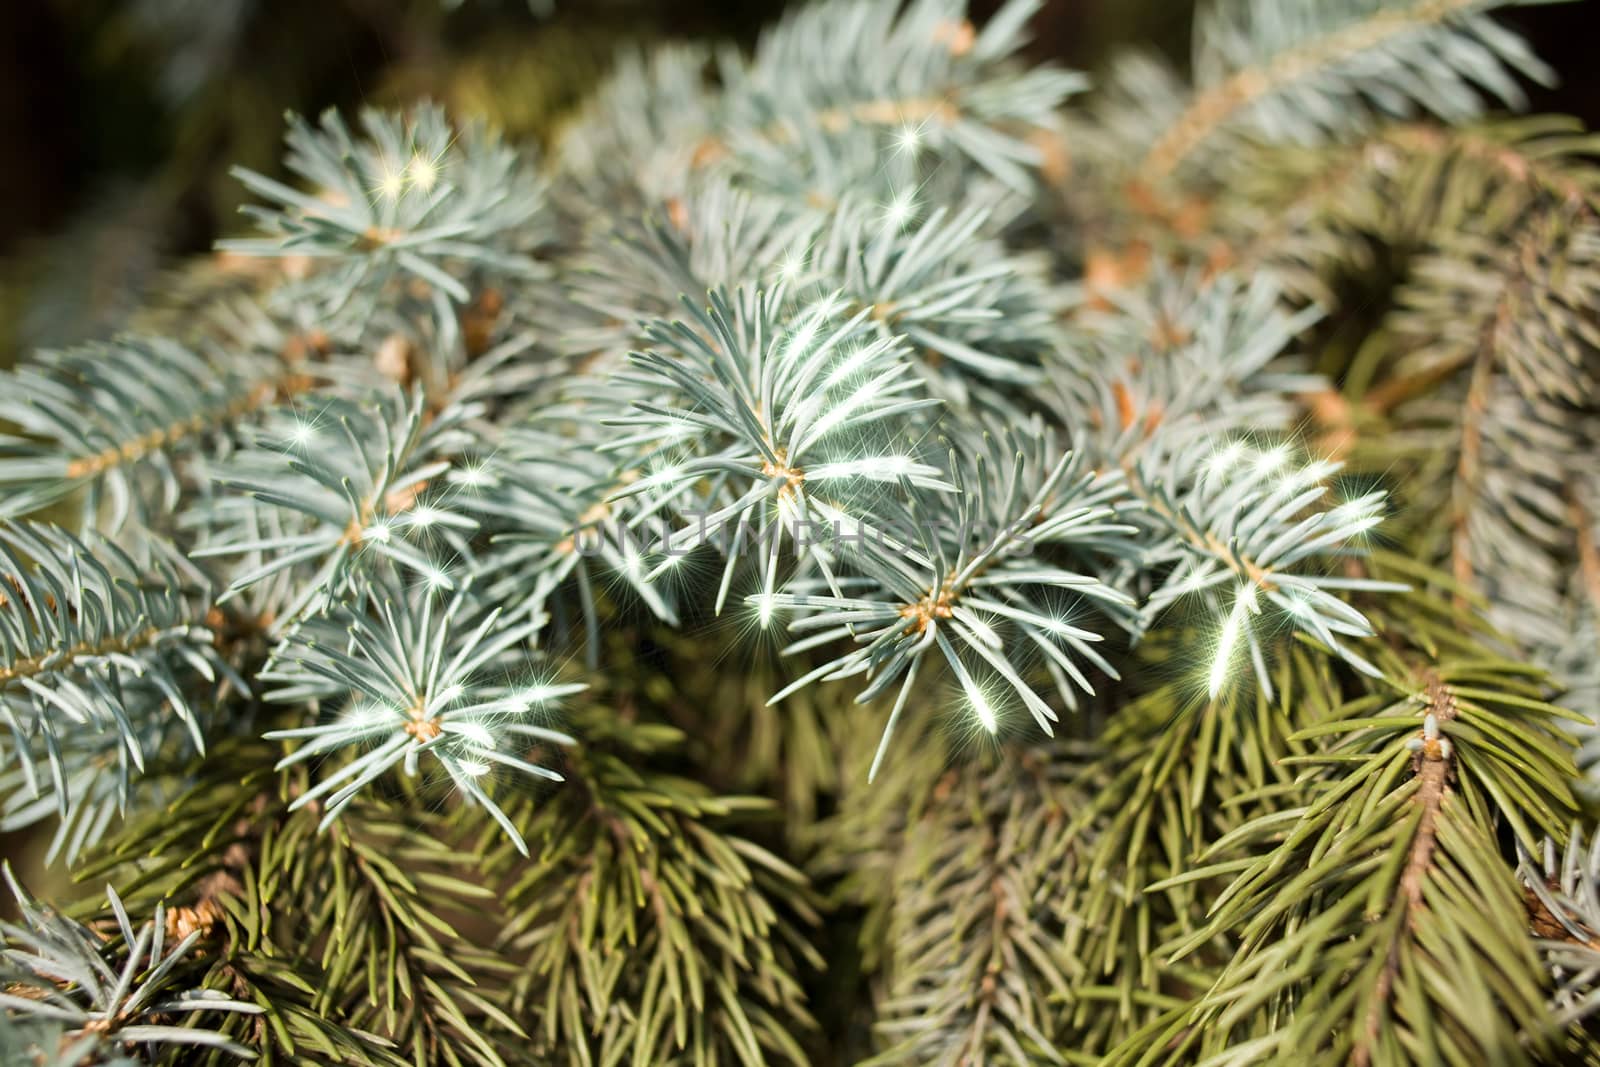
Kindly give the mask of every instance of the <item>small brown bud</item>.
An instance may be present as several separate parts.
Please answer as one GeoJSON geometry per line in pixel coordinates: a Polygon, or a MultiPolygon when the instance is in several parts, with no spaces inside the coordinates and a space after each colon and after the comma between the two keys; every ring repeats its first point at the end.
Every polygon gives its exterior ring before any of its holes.
{"type": "Polygon", "coordinates": [[[374,356],[374,364],[379,373],[392,380],[403,385],[409,384],[412,379],[412,345],[408,338],[398,332],[389,335],[379,346],[374,356]]]}
{"type": "Polygon", "coordinates": [[[969,53],[975,45],[976,31],[972,22],[965,19],[958,20],[946,19],[934,25],[933,39],[938,43],[945,45],[952,56],[960,57],[969,53]]]}

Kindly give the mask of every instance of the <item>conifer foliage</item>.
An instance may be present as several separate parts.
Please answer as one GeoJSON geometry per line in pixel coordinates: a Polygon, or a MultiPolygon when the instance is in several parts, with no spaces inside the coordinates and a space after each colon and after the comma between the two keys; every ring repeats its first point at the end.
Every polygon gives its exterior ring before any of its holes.
{"type": "Polygon", "coordinates": [[[0,1050],[18,1064],[317,1064],[1540,1064],[1600,1058],[1600,867],[1582,767],[1597,742],[1600,469],[1592,463],[1600,376],[1600,144],[1563,118],[1504,117],[1549,70],[1477,0],[1211,0],[1185,70],[1133,53],[1088,76],[1020,59],[1039,0],[1011,0],[977,23],[960,0],[819,0],[771,25],[752,52],[685,44],[624,56],[544,157],[434,107],[289,121],[286,182],[244,171],[251,235],[226,242],[210,269],[233,283],[171,332],[31,355],[0,384],[0,780],[0,829],[43,828],[51,858],[93,889],[45,906],[12,881],[21,921],[3,926],[0,1050]]]}

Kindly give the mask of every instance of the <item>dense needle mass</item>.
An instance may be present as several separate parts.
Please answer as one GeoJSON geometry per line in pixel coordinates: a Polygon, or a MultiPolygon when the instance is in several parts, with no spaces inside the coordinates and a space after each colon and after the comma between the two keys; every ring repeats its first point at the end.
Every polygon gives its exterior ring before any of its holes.
{"type": "Polygon", "coordinates": [[[206,268],[229,281],[171,336],[130,336],[27,358],[0,383],[0,513],[0,830],[45,829],[50,859],[107,892],[57,913],[14,887],[23,920],[2,926],[0,1056],[31,1063],[574,1064],[1536,1064],[1600,1057],[1595,841],[1578,760],[1596,747],[1600,475],[1592,462],[1600,372],[1600,184],[1592,139],[1563,120],[1490,118],[1551,73],[1477,0],[1215,0],[1202,10],[1188,70],[1129,54],[1093,78],[1020,58],[1039,0],[1011,0],[977,22],[960,0],[821,0],[783,16],[748,54],[691,43],[626,54],[540,156],[438,106],[289,120],[285,179],[240,170],[250,227],[206,268]]]}

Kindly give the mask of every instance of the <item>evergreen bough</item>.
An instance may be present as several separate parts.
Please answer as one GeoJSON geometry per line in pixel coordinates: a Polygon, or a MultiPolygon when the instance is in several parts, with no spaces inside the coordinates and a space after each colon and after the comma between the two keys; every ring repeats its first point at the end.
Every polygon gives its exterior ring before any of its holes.
{"type": "Polygon", "coordinates": [[[1600,870],[1582,770],[1595,737],[1600,480],[1592,460],[1600,373],[1600,144],[1566,119],[1491,116],[1551,73],[1476,0],[1217,0],[1201,14],[1188,71],[1133,54],[1092,80],[1017,59],[1037,0],[1013,0],[976,26],[958,0],[823,0],[769,28],[752,54],[682,45],[624,57],[543,159],[433,108],[289,122],[289,183],[242,171],[257,235],[223,243],[214,293],[165,332],[31,356],[0,387],[0,676],[0,828],[46,827],[52,859],[105,893],[53,911],[13,885],[23,922],[5,926],[2,1050],[16,1063],[577,1064],[649,1063],[1520,1064],[1600,1059],[1600,870]]]}

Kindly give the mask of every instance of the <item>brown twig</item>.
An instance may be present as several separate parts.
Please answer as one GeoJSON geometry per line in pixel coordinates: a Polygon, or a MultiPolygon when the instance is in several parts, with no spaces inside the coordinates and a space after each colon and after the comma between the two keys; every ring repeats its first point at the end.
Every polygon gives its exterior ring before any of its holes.
{"type": "MultiPolygon", "coordinates": [[[[1437,843],[1439,817],[1449,793],[1449,778],[1454,762],[1446,739],[1425,730],[1413,761],[1413,773],[1420,782],[1411,802],[1422,810],[1399,882],[1399,905],[1403,910],[1369,1001],[1362,1040],[1352,1048],[1350,1060],[1353,1067],[1368,1067],[1379,1036],[1390,997],[1401,966],[1400,953],[1405,938],[1415,930],[1425,909],[1424,888],[1432,869],[1437,843]]],[[[1439,727],[1452,720],[1459,714],[1453,690],[1431,671],[1426,680],[1426,712],[1439,727]]]]}

